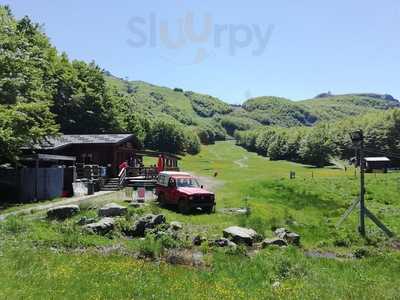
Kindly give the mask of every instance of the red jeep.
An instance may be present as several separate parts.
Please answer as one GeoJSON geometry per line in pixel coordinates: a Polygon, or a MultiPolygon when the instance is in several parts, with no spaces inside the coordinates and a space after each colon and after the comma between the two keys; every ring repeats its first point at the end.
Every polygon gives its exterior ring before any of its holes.
{"type": "Polygon", "coordinates": [[[160,172],[157,183],[156,189],[156,193],[158,197],[158,201],[161,206],[169,204],[177,205],[180,212],[185,214],[190,212],[193,208],[199,208],[208,213],[213,212],[215,205],[215,197],[214,193],[205,190],[192,175],[182,172],[170,172],[166,171],[164,172],[160,172]]]}

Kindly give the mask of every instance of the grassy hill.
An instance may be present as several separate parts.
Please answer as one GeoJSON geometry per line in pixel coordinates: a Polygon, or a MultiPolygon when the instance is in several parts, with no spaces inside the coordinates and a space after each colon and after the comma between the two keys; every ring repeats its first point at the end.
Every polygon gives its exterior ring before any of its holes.
{"type": "Polygon", "coordinates": [[[386,110],[392,108],[400,107],[400,103],[396,100],[385,99],[384,97],[379,97],[372,94],[350,94],[346,95],[342,95],[332,96],[301,101],[299,103],[307,109],[320,120],[325,121],[336,120],[350,116],[358,115],[374,111],[375,110],[386,110]]]}
{"type": "Polygon", "coordinates": [[[172,89],[165,87],[156,86],[142,81],[127,81],[110,75],[106,75],[106,79],[109,85],[114,88],[124,95],[128,104],[131,105],[146,114],[159,116],[160,115],[171,117],[186,125],[200,125],[210,121],[210,118],[213,118],[230,113],[232,110],[228,104],[215,97],[183,90],[179,88],[172,89]]]}
{"type": "Polygon", "coordinates": [[[288,99],[276,97],[260,97],[247,100],[243,105],[241,109],[237,109],[231,114],[240,118],[251,119],[263,125],[275,125],[284,127],[303,126],[310,126],[323,121],[334,121],[348,117],[381,110],[400,107],[400,103],[396,100],[382,95],[372,94],[350,94],[346,95],[333,95],[300,101],[292,101],[288,99]]]}

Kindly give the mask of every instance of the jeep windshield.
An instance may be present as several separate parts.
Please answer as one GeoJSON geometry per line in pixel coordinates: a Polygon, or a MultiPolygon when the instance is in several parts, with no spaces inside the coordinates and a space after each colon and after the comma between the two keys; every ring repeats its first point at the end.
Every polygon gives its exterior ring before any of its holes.
{"type": "Polygon", "coordinates": [[[193,178],[176,178],[176,185],[178,188],[181,187],[186,187],[199,188],[200,186],[197,180],[193,178]]]}

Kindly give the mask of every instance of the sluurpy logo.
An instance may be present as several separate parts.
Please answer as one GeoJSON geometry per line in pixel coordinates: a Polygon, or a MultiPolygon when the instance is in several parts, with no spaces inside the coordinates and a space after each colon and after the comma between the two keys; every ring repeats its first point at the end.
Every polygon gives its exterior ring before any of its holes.
{"type": "MultiPolygon", "coordinates": [[[[227,52],[230,56],[234,56],[245,49],[255,56],[259,56],[264,53],[271,38],[274,28],[271,23],[266,26],[262,26],[258,24],[220,24],[215,22],[213,16],[208,13],[203,14],[197,21],[202,20],[196,24],[196,15],[192,12],[188,11],[181,17],[173,21],[170,20],[160,19],[156,13],[151,13],[146,17],[132,17],[128,23],[128,29],[131,35],[127,40],[128,45],[136,48],[149,47],[154,48],[159,47],[163,47],[173,54],[177,53],[185,48],[190,48],[195,53],[183,64],[198,64],[214,54],[214,50],[221,49],[227,52]]],[[[165,58],[174,61],[173,57],[162,56],[165,58]]]]}

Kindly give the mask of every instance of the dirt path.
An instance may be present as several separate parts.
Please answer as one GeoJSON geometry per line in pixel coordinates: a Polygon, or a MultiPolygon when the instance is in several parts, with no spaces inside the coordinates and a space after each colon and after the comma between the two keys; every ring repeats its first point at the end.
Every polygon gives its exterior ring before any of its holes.
{"type": "Polygon", "coordinates": [[[105,201],[105,196],[114,194],[119,192],[105,191],[100,191],[93,195],[69,198],[56,201],[50,203],[42,204],[38,203],[37,205],[31,206],[28,208],[23,208],[4,214],[0,214],[0,221],[2,221],[9,216],[13,215],[22,214],[30,214],[38,211],[47,210],[54,207],[63,205],[80,204],[87,202],[105,201]]]}
{"type": "Polygon", "coordinates": [[[246,162],[248,159],[248,157],[246,156],[244,156],[240,159],[233,162],[236,164],[241,168],[245,168],[249,166],[246,163],[246,162]]]}
{"type": "Polygon", "coordinates": [[[215,191],[224,185],[224,182],[221,180],[216,179],[218,178],[207,176],[202,176],[196,175],[194,174],[195,177],[197,177],[201,185],[203,185],[205,189],[206,189],[212,192],[217,192],[215,191]]]}

